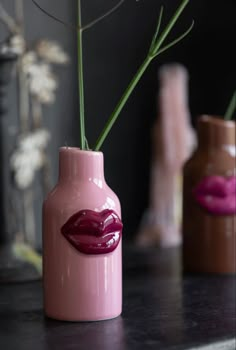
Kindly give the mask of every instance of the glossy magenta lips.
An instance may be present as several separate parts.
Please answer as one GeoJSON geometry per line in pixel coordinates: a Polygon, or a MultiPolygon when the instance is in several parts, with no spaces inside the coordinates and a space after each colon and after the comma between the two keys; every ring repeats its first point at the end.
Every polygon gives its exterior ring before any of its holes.
{"type": "Polygon", "coordinates": [[[203,179],[196,187],[193,191],[194,196],[196,200],[200,205],[202,207],[212,214],[219,215],[231,215],[236,213],[236,176],[227,177],[217,176],[208,176],[203,179]]]}
{"type": "Polygon", "coordinates": [[[123,225],[119,217],[113,210],[107,209],[100,212],[96,212],[92,210],[86,209],[78,212],[71,216],[65,224],[61,227],[61,232],[66,239],[79,251],[86,254],[105,254],[114,251],[118,245],[121,237],[123,225]]]}

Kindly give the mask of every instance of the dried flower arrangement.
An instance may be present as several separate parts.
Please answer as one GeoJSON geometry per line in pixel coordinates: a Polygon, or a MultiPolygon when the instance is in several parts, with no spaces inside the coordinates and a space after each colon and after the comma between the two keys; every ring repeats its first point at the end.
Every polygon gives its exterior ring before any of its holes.
{"type": "MultiPolygon", "coordinates": [[[[13,216],[21,217],[22,225],[18,225],[18,231],[9,232],[15,236],[18,244],[14,244],[15,254],[24,260],[26,256],[30,257],[31,262],[35,262],[35,266],[40,272],[41,268],[41,258],[32,249],[36,243],[36,231],[34,205],[35,200],[36,182],[42,188],[43,196],[47,193],[51,186],[51,175],[50,162],[47,150],[50,139],[50,133],[44,125],[44,121],[43,114],[44,108],[53,104],[56,98],[56,93],[59,82],[57,77],[53,69],[53,65],[66,65],[69,61],[69,56],[57,42],[46,39],[42,39],[33,44],[26,41],[24,26],[24,0],[15,0],[15,17],[11,16],[0,3],[0,21],[6,26],[8,33],[8,37],[0,46],[0,56],[14,56],[16,60],[17,97],[18,103],[17,109],[18,113],[16,125],[17,133],[15,148],[11,153],[9,160],[9,165],[16,189],[21,191],[16,193],[21,203],[21,209],[14,208],[13,211],[21,210],[20,215],[9,214],[13,216]],[[40,177],[36,176],[40,170],[40,177]]],[[[14,197],[7,200],[14,203],[14,197]]],[[[11,231],[14,229],[10,227],[11,231]]]]}
{"type": "MultiPolygon", "coordinates": [[[[58,81],[53,71],[53,64],[60,65],[68,64],[69,58],[58,43],[45,39],[38,41],[34,47],[29,47],[25,40],[23,28],[6,11],[0,3],[0,19],[5,23],[9,30],[10,34],[9,39],[1,46],[1,53],[12,53],[18,55],[18,62],[17,67],[20,83],[20,87],[19,91],[20,97],[20,129],[18,145],[10,160],[12,168],[15,174],[15,182],[19,189],[26,189],[32,184],[35,172],[43,167],[45,156],[44,152],[49,141],[50,137],[50,133],[43,126],[42,106],[51,105],[55,102],[55,95],[58,85],[58,81]],[[32,124],[30,119],[32,117],[32,124]]],[[[20,13],[23,14],[23,2],[17,1],[18,7],[21,7],[20,13]]],[[[23,23],[23,17],[20,22],[23,23]]]]}
{"type": "MultiPolygon", "coordinates": [[[[20,123],[18,144],[16,150],[14,151],[10,160],[16,184],[18,188],[23,190],[28,188],[32,183],[34,179],[36,171],[43,168],[47,162],[45,152],[47,146],[50,138],[50,133],[43,126],[42,106],[51,105],[55,102],[55,95],[58,85],[58,81],[53,70],[53,64],[58,65],[63,65],[68,63],[69,59],[68,55],[63,50],[58,43],[45,39],[40,40],[32,47],[27,45],[22,25],[17,24],[24,22],[22,17],[20,21],[11,17],[6,11],[0,3],[0,17],[3,23],[7,26],[10,34],[8,40],[1,46],[1,53],[11,53],[17,55],[18,59],[17,66],[17,72],[19,80],[20,123]]],[[[23,2],[17,0],[19,13],[23,16],[23,2]]]]}
{"type": "Polygon", "coordinates": [[[161,24],[163,15],[163,7],[161,7],[154,36],[153,36],[150,47],[145,59],[141,65],[121,97],[107,121],[103,129],[98,137],[94,147],[90,148],[86,137],[85,124],[84,97],[84,85],[83,62],[83,35],[84,31],[90,28],[118,9],[125,1],[125,0],[120,1],[106,13],[87,24],[83,25],[82,23],[81,6],[81,0],[78,0],[78,26],[74,27],[70,24],[66,23],[62,20],[49,13],[44,9],[34,0],[32,0],[36,6],[49,16],[65,25],[73,28],[78,31],[78,72],[79,86],[80,126],[80,146],[81,150],[90,150],[99,151],[109,133],[134,89],[150,64],[156,57],[176,44],[189,34],[188,33],[192,30],[194,24],[194,20],[189,28],[181,35],[168,44],[164,45],[164,42],[175,25],[180,16],[189,2],[189,0],[183,0],[171,19],[162,32],[160,33],[161,24]]]}

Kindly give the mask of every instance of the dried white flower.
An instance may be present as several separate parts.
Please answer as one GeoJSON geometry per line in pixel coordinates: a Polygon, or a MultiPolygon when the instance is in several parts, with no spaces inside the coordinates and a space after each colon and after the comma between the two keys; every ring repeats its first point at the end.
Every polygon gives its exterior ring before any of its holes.
{"type": "Polygon", "coordinates": [[[37,129],[37,130],[27,135],[20,138],[19,144],[20,148],[27,151],[28,150],[32,148],[37,148],[44,149],[47,145],[50,138],[50,133],[45,129],[37,129]]]}
{"type": "Polygon", "coordinates": [[[44,40],[40,40],[36,47],[36,50],[39,56],[40,57],[47,61],[51,63],[60,64],[65,64],[69,62],[69,57],[66,52],[62,49],[60,45],[59,45],[54,41],[44,40]]]}
{"type": "Polygon", "coordinates": [[[55,93],[58,86],[57,80],[55,76],[52,72],[51,63],[62,64],[67,63],[69,59],[68,55],[64,52],[58,44],[52,41],[45,40],[41,40],[38,44],[35,51],[28,51],[22,56],[21,67],[23,72],[26,74],[28,81],[29,92],[37,98],[40,103],[45,104],[52,104],[55,100],[55,93]]]}
{"type": "Polygon", "coordinates": [[[22,35],[15,35],[10,38],[9,45],[14,53],[18,55],[22,55],[25,50],[26,45],[25,40],[22,35]]]}
{"type": "Polygon", "coordinates": [[[44,161],[44,151],[49,141],[50,137],[49,132],[45,129],[39,129],[25,136],[20,137],[18,147],[12,155],[10,159],[10,163],[11,167],[14,172],[14,178],[17,185],[19,189],[25,189],[31,185],[33,181],[36,171],[40,169],[43,165],[44,161]]]}
{"type": "Polygon", "coordinates": [[[21,63],[22,63],[22,70],[25,74],[29,74],[31,69],[31,66],[34,64],[36,64],[37,58],[36,53],[33,51],[28,51],[23,55],[21,63]]]}
{"type": "Polygon", "coordinates": [[[55,92],[57,88],[58,84],[56,78],[52,72],[49,64],[37,62],[35,58],[33,52],[28,54],[24,56],[26,56],[23,61],[23,67],[24,71],[28,78],[29,86],[29,90],[32,95],[36,96],[39,101],[43,104],[50,104],[54,102],[55,98],[55,92]]]}
{"type": "Polygon", "coordinates": [[[20,35],[14,35],[10,37],[9,40],[1,45],[1,53],[4,54],[13,54],[18,56],[22,55],[25,50],[25,42],[24,38],[20,35]]]}

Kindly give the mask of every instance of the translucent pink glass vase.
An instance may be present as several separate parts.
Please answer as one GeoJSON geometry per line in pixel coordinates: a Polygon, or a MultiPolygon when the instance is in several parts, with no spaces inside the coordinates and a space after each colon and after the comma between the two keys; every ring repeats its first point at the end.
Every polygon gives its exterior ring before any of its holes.
{"type": "Polygon", "coordinates": [[[120,203],[115,193],[109,188],[104,179],[103,156],[102,152],[82,151],[77,148],[62,147],[60,151],[59,162],[59,182],[46,199],[43,206],[43,264],[44,304],[45,314],[49,317],[61,320],[74,321],[96,321],[117,317],[122,312],[122,265],[121,238],[122,228],[120,203]]]}

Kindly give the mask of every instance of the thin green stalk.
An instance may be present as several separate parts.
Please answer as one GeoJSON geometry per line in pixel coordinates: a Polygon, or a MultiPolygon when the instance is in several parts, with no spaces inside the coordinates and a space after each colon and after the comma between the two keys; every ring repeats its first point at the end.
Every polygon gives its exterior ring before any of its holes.
{"type": "Polygon", "coordinates": [[[123,4],[125,0],[120,0],[119,3],[118,3],[105,13],[99,17],[94,20],[93,20],[89,23],[83,26],[83,30],[86,30],[92,27],[110,15],[114,12],[123,4]]]}
{"type": "MultiPolygon", "coordinates": [[[[71,23],[66,22],[63,20],[57,17],[46,10],[39,5],[36,0],[32,0],[32,1],[38,9],[39,9],[45,14],[56,21],[62,24],[68,28],[78,31],[78,30],[80,27],[83,31],[93,27],[95,25],[100,22],[104,19],[106,18],[116,11],[125,1],[126,0],[120,0],[119,3],[118,3],[108,10],[107,12],[88,23],[86,24],[81,28],[81,26],[71,24],[71,23]]],[[[13,28],[10,22],[10,18],[8,15],[9,18],[6,18],[8,23],[7,22],[8,26],[13,28]]],[[[0,11],[3,12],[2,10],[2,6],[0,3],[0,11]]],[[[1,17],[0,20],[2,19],[1,17]]]]}
{"type": "Polygon", "coordinates": [[[84,94],[83,73],[83,57],[82,36],[82,30],[81,9],[81,2],[82,1],[78,0],[78,78],[79,98],[79,103],[80,123],[80,140],[81,148],[83,151],[86,147],[85,136],[85,127],[84,108],[84,94]]]}
{"type": "Polygon", "coordinates": [[[96,143],[95,147],[95,151],[98,151],[101,147],[103,143],[111,129],[113,125],[117,119],[120,113],[132,92],[147,68],[149,64],[152,59],[148,57],[147,57],[143,63],[140,67],[130,83],[119,101],[110,117],[105,125],[103,130],[100,135],[96,143]]]}
{"type": "Polygon", "coordinates": [[[178,19],[182,13],[184,9],[187,5],[189,1],[190,0],[184,0],[177,9],[170,21],[166,27],[163,32],[160,36],[155,46],[154,54],[155,53],[156,55],[158,51],[164,41],[168,35],[178,19]]]}
{"type": "Polygon", "coordinates": [[[159,55],[164,52],[170,48],[175,45],[182,40],[189,34],[192,29],[194,25],[194,21],[193,20],[189,28],[181,35],[170,43],[163,47],[158,50],[158,55],[159,55]]]}
{"type": "Polygon", "coordinates": [[[101,147],[111,129],[128,99],[131,94],[142,76],[149,65],[154,58],[161,52],[172,46],[181,40],[192,30],[193,24],[190,27],[186,32],[166,46],[165,46],[162,51],[161,46],[165,40],[186,6],[190,0],[183,0],[168,24],[165,28],[160,36],[158,38],[158,34],[161,22],[163,12],[163,8],[161,8],[156,30],[152,40],[150,48],[148,54],[146,58],[131,81],[129,85],[123,94],[120,100],[105,125],[101,133],[96,142],[94,150],[98,151],[101,147]]]}
{"type": "Polygon", "coordinates": [[[156,30],[153,37],[150,48],[149,52],[150,51],[152,51],[154,49],[156,41],[157,38],[160,30],[161,24],[164,8],[165,7],[161,6],[159,15],[157,25],[156,30]]]}
{"type": "Polygon", "coordinates": [[[231,120],[234,112],[236,109],[236,90],[235,90],[228,106],[224,117],[225,120],[231,120]]]}

